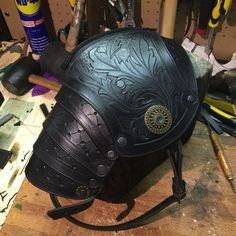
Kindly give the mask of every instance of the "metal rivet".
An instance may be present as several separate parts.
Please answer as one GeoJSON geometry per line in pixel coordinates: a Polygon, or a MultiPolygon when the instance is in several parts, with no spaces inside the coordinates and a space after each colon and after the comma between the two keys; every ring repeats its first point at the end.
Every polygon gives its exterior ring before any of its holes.
{"type": "Polygon", "coordinates": [[[170,110],[166,107],[162,105],[151,105],[153,106],[149,107],[145,114],[144,119],[145,125],[150,132],[154,134],[158,134],[159,135],[164,134],[171,129],[172,123],[172,114],[170,110]]]}
{"type": "Polygon", "coordinates": [[[112,150],[111,150],[107,152],[107,155],[108,159],[113,160],[115,160],[117,158],[116,153],[112,150]]]}
{"type": "Polygon", "coordinates": [[[126,137],[122,136],[120,136],[117,140],[118,145],[122,147],[126,146],[127,145],[127,141],[126,137]]]}
{"type": "Polygon", "coordinates": [[[97,167],[97,171],[99,176],[103,176],[106,175],[107,171],[105,166],[104,165],[100,165],[97,167]]]}
{"type": "Polygon", "coordinates": [[[96,180],[94,179],[90,179],[89,182],[90,187],[93,188],[99,187],[98,186],[98,184],[96,180]]]}
{"type": "Polygon", "coordinates": [[[190,103],[194,103],[196,100],[194,96],[190,95],[187,97],[187,99],[190,103]]]}
{"type": "Polygon", "coordinates": [[[89,193],[88,188],[85,186],[79,186],[78,188],[77,186],[76,192],[76,196],[82,199],[88,197],[89,193]]]}
{"type": "Polygon", "coordinates": [[[122,89],[126,88],[125,87],[125,85],[124,81],[120,80],[118,81],[117,82],[117,87],[121,88],[122,89]]]}

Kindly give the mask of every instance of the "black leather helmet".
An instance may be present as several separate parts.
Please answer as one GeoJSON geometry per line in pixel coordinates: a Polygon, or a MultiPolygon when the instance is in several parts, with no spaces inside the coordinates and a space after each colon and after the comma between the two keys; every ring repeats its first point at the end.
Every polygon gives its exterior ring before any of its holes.
{"type": "Polygon", "coordinates": [[[121,230],[142,225],[144,220],[176,201],[180,201],[186,194],[185,185],[181,175],[182,148],[183,136],[190,136],[196,120],[197,112],[199,108],[199,96],[197,82],[190,59],[184,49],[174,41],[160,37],[157,32],[146,29],[136,29],[131,28],[111,31],[92,38],[79,45],[73,52],[61,77],[62,88],[55,98],[57,102],[43,126],[44,128],[34,146],[34,151],[31,159],[26,169],[26,175],[29,181],[39,188],[49,193],[56,208],[47,213],[54,219],[65,217],[75,223],[92,229],[105,230],[121,230]],[[148,154],[152,154],[154,159],[159,159],[158,154],[161,150],[166,152],[170,158],[174,172],[173,185],[173,195],[166,199],[150,211],[130,222],[114,226],[99,227],[88,225],[75,219],[70,215],[88,208],[103,189],[103,184],[118,160],[126,160],[133,163],[148,154]],[[61,207],[56,196],[84,200],[76,206],[61,207]]]}

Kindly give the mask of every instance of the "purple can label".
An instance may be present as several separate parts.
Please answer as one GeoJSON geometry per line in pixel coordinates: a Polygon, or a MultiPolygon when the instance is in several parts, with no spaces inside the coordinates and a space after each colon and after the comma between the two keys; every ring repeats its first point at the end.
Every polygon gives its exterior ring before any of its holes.
{"type": "Polygon", "coordinates": [[[40,0],[16,0],[16,5],[23,25],[30,45],[32,49],[33,53],[40,54],[41,54],[49,42],[49,39],[48,34],[40,8],[41,4],[40,5],[40,0]]]}

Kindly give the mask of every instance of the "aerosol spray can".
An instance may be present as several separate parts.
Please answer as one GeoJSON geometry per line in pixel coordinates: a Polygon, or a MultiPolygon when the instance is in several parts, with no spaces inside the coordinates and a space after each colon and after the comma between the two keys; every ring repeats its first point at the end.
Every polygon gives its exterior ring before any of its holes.
{"type": "Polygon", "coordinates": [[[48,33],[46,27],[44,23],[44,19],[40,9],[41,5],[41,1],[39,0],[15,0],[18,11],[28,39],[30,45],[33,53],[37,54],[41,54],[49,42],[49,38],[48,33]]]}

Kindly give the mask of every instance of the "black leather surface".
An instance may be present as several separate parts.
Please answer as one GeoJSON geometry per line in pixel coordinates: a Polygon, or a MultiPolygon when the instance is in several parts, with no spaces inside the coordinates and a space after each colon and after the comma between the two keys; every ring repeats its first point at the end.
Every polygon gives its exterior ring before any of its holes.
{"type": "Polygon", "coordinates": [[[142,29],[124,29],[96,37],[82,44],[74,50],[73,55],[66,68],[66,75],[60,80],[63,84],[81,96],[95,108],[102,116],[110,131],[119,154],[124,157],[140,156],[164,148],[174,141],[181,137],[191,123],[196,113],[198,106],[197,95],[197,87],[190,61],[184,49],[174,41],[163,39],[154,31],[142,29]],[[167,107],[172,115],[173,123],[171,129],[163,135],[154,135],[148,131],[144,123],[144,113],[153,105],[161,105],[167,107]],[[120,136],[127,138],[127,145],[122,147],[117,144],[117,141],[120,136]],[[189,95],[193,96],[196,101],[192,103],[187,101],[189,95]]]}
{"type": "Polygon", "coordinates": [[[69,56],[70,54],[65,50],[65,46],[63,43],[56,41],[57,42],[52,42],[48,44],[48,45],[44,50],[42,54],[41,53],[40,62],[41,70],[57,77],[61,72],[63,70],[62,68],[64,63],[69,56]]]}
{"type": "Polygon", "coordinates": [[[68,89],[62,87],[62,92],[56,97],[57,103],[43,125],[44,128],[34,146],[34,153],[26,169],[26,175],[30,182],[45,191],[66,197],[77,199],[82,199],[95,194],[99,189],[104,180],[105,176],[109,173],[113,165],[114,161],[109,159],[103,152],[105,148],[94,145],[94,141],[88,133],[88,124],[79,118],[82,112],[89,124],[91,130],[95,130],[100,127],[96,138],[101,142],[103,142],[104,146],[112,149],[112,139],[100,115],[85,101],[77,95],[73,98],[74,92],[69,93],[68,89]],[[76,104],[75,109],[69,107],[70,102],[63,97],[64,89],[76,104]],[[81,189],[87,191],[87,195],[80,196],[76,193],[81,189]]]}
{"type": "MultiPolygon", "coordinates": [[[[62,75],[61,81],[63,86],[56,97],[57,103],[44,123],[42,132],[34,146],[34,154],[26,170],[26,176],[32,183],[47,192],[66,197],[83,199],[96,194],[101,187],[104,180],[112,170],[116,158],[134,157],[133,162],[140,157],[152,153],[155,158],[163,160],[163,157],[156,155],[158,150],[163,150],[172,143],[181,138],[188,128],[192,125],[199,105],[196,79],[189,59],[183,48],[170,40],[164,40],[154,31],[142,29],[122,29],[98,36],[82,43],[74,51],[66,67],[66,73],[62,75]],[[146,128],[144,116],[148,109],[154,105],[161,105],[167,108],[171,113],[173,124],[165,134],[153,134],[146,128]],[[118,145],[117,141],[121,136],[127,138],[127,143],[122,147],[118,145]]],[[[120,175],[124,171],[132,168],[120,169],[120,175]]],[[[140,172],[139,176],[136,180],[148,171],[140,172]]],[[[139,168],[150,169],[144,165],[139,168]]],[[[135,177],[134,171],[131,175],[135,177]]]]}

